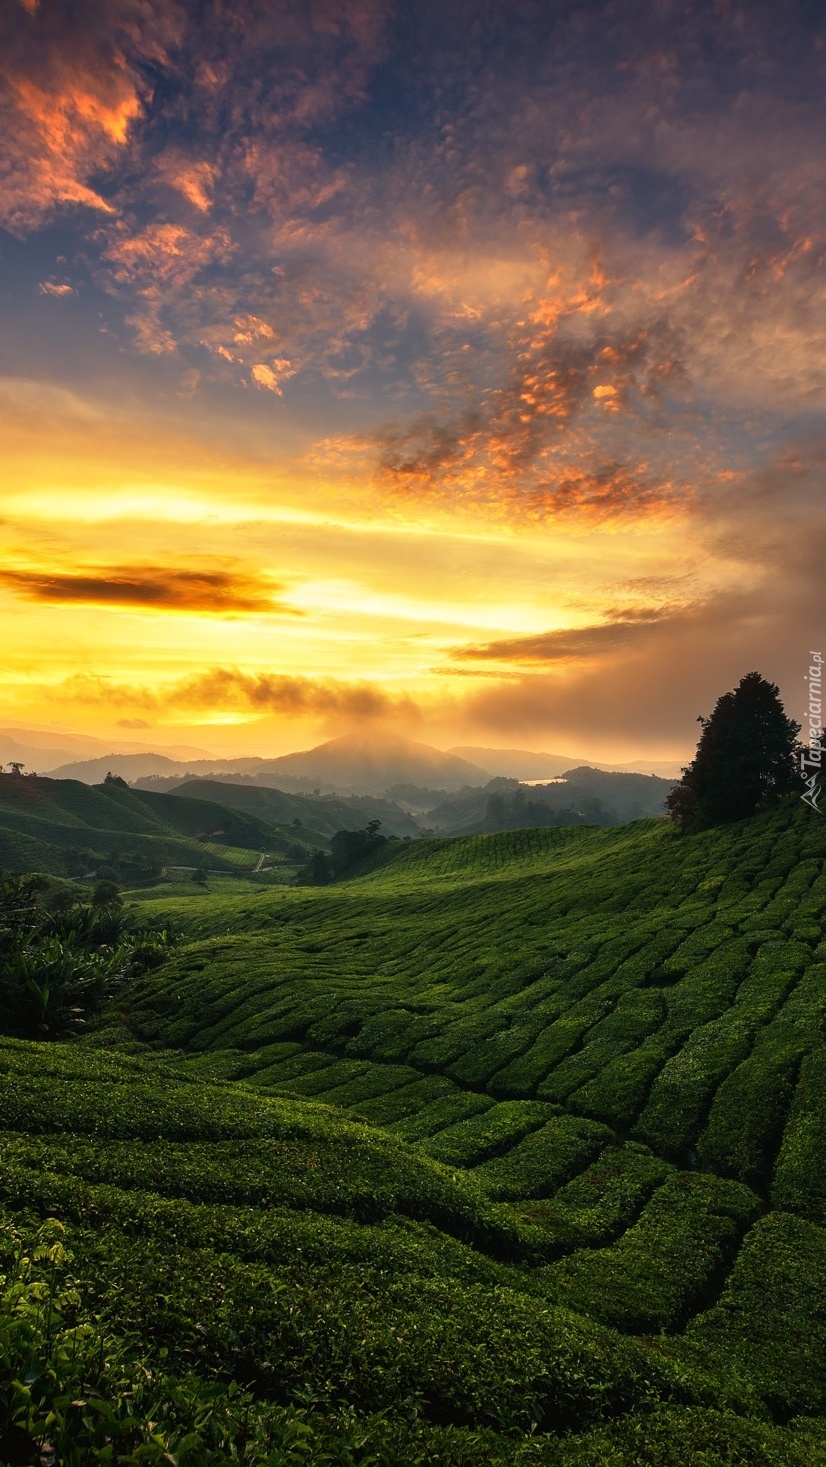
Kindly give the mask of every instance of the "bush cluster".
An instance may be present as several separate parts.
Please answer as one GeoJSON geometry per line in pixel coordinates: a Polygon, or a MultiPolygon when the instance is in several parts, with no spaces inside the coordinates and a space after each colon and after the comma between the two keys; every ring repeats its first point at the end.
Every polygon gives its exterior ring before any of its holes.
{"type": "Polygon", "coordinates": [[[78,1029],[105,998],[112,996],[128,979],[162,963],[175,939],[169,923],[136,923],[132,915],[124,911],[114,882],[100,880],[89,902],[77,900],[63,887],[48,904],[42,900],[46,883],[40,877],[0,872],[0,1030],[8,1034],[30,1037],[52,1037],[78,1029]]]}

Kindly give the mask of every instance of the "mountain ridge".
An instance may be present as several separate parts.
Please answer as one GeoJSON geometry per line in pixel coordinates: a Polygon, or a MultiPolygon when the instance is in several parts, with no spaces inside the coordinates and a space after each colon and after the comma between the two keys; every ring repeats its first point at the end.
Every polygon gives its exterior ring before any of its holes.
{"type": "Polygon", "coordinates": [[[447,750],[393,733],[377,736],[342,735],[306,749],[279,756],[206,757],[186,760],[155,750],[101,754],[93,758],[69,761],[46,771],[53,778],[77,779],[90,784],[100,783],[109,771],[132,782],[149,778],[200,777],[229,774],[245,775],[266,786],[310,794],[315,787],[330,793],[362,795],[382,795],[394,786],[407,784],[451,792],[466,786],[480,787],[496,776],[537,782],[559,776],[574,768],[587,767],[604,772],[653,774],[678,780],[681,772],[676,762],[639,760],[623,765],[590,760],[582,756],[477,746],[455,746],[447,750]]]}
{"type": "Polygon", "coordinates": [[[385,735],[379,739],[345,735],[324,742],[309,749],[275,757],[211,758],[179,762],[159,753],[102,756],[74,762],[49,771],[51,777],[80,779],[88,783],[98,783],[108,771],[123,777],[145,778],[156,774],[181,777],[225,773],[247,774],[269,784],[274,777],[306,792],[316,786],[341,794],[382,794],[386,788],[399,783],[428,784],[437,788],[457,789],[471,783],[484,784],[490,777],[489,771],[429,745],[397,735],[385,735]]]}

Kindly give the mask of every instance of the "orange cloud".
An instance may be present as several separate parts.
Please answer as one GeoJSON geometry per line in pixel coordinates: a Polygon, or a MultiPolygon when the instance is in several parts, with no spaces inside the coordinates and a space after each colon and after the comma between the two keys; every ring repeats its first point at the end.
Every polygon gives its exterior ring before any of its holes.
{"type": "Polygon", "coordinates": [[[188,284],[205,265],[217,259],[226,259],[231,254],[232,246],[228,233],[222,228],[209,235],[199,235],[182,224],[161,222],[146,227],[140,234],[129,234],[124,232],[109,245],[105,256],[114,263],[113,277],[118,283],[136,287],[140,293],[154,295],[160,284],[171,284],[180,287],[188,284]]]}
{"type": "Polygon", "coordinates": [[[174,189],[202,214],[208,212],[213,205],[215,189],[219,174],[219,168],[214,162],[190,159],[173,149],[157,160],[156,169],[159,179],[174,189]]]}
{"type": "MultiPolygon", "coordinates": [[[[645,461],[630,465],[601,460],[597,446],[572,435],[556,453],[532,443],[533,431],[519,424],[511,438],[500,425],[494,435],[488,425],[480,426],[478,416],[469,414],[453,424],[422,420],[407,429],[383,430],[378,436],[378,453],[360,451],[361,462],[370,463],[381,490],[414,498],[440,497],[463,507],[484,509],[490,516],[514,521],[574,521],[597,525],[625,519],[673,514],[690,500],[689,488],[656,473],[645,461]],[[575,461],[579,457],[592,458],[585,468],[575,461]]],[[[345,460],[342,443],[330,445],[328,451],[340,463],[345,460]]]]}
{"type": "Polygon", "coordinates": [[[177,7],[158,0],[113,0],[104,15],[85,25],[82,17],[57,9],[45,16],[34,0],[25,0],[26,22],[14,17],[8,8],[0,23],[0,136],[0,221],[19,234],[49,218],[60,206],[79,205],[110,216],[116,209],[95,182],[128,145],[151,97],[144,64],[168,65],[170,49],[180,37],[181,14],[177,7]]]}
{"type": "Polygon", "coordinates": [[[110,567],[95,573],[73,574],[0,570],[0,584],[13,593],[42,603],[116,606],[190,613],[234,616],[242,613],[299,615],[303,614],[279,603],[274,594],[279,588],[220,571],[167,571],[138,567],[110,567]]]}
{"type": "Polygon", "coordinates": [[[256,384],[273,392],[278,396],[282,395],[284,383],[297,373],[298,367],[293,365],[288,358],[275,358],[268,364],[262,363],[254,364],[251,368],[251,375],[256,384]]]}
{"type": "MultiPolygon", "coordinates": [[[[112,266],[107,282],[108,289],[136,296],[138,309],[126,318],[134,333],[136,344],[140,350],[156,355],[174,352],[179,344],[180,330],[174,315],[175,305],[188,297],[196,299],[200,288],[198,278],[210,265],[227,263],[235,249],[229,233],[223,226],[203,235],[181,223],[157,222],[136,233],[129,233],[126,226],[118,225],[102,258],[112,266]]],[[[218,346],[217,351],[234,361],[233,355],[218,346]]]]}
{"type": "Polygon", "coordinates": [[[2,113],[7,138],[3,158],[1,219],[10,229],[20,231],[35,225],[61,204],[83,205],[109,215],[113,211],[109,203],[86,181],[107,164],[113,151],[125,141],[128,125],[138,117],[141,103],[134,93],[108,104],[91,93],[70,87],[55,96],[22,78],[13,83],[2,113]]]}

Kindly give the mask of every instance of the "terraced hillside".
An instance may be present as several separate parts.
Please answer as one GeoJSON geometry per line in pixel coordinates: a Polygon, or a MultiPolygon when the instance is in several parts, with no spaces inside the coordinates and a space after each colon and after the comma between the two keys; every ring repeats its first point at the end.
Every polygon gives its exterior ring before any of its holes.
{"type": "Polygon", "coordinates": [[[823,1229],[785,1212],[762,1215],[759,1198],[740,1184],[679,1172],[640,1147],[611,1145],[539,1211],[495,1202],[478,1173],[444,1165],[414,1146],[309,1101],[251,1095],[241,1087],[197,1081],[149,1058],[118,1058],[79,1047],[0,1042],[0,1296],[0,1461],[25,1463],[51,1456],[60,1462],[244,1463],[468,1466],[547,1463],[559,1467],[808,1466],[826,1453],[823,1296],[826,1268],[823,1229]],[[686,1328],[662,1331],[646,1324],[688,1285],[705,1305],[686,1328]],[[595,1305],[604,1283],[628,1303],[609,1324],[595,1305]],[[719,1264],[737,1258],[725,1280],[719,1264]]]}
{"type": "Polygon", "coordinates": [[[201,799],[176,800],[166,795],[130,789],[116,780],[92,787],[78,781],[0,774],[0,867],[14,871],[35,870],[51,874],[80,875],[102,863],[112,866],[125,878],[166,866],[205,866],[222,872],[250,872],[264,850],[274,864],[300,865],[308,851],[326,844],[322,836],[290,827],[285,829],[254,815],[201,799]]]}
{"type": "Polygon", "coordinates": [[[161,973],[144,978],[131,993],[127,1025],[137,1039],[183,1049],[204,1072],[323,1101],[397,1133],[451,1164],[476,1167],[499,1196],[544,1196],[568,1176],[558,1172],[560,1150],[542,1139],[565,1135],[577,1161],[589,1160],[608,1134],[644,1144],[670,1163],[731,1178],[821,1223],[825,1192],[811,1119],[823,1097],[826,972],[822,927],[826,898],[826,824],[796,803],[736,827],[682,840],[663,822],[643,822],[610,830],[537,830],[391,847],[384,868],[332,888],[272,891],[201,910],[196,940],[161,973]]]}
{"type": "Polygon", "coordinates": [[[535,830],[387,847],[383,866],[335,887],[261,890],[230,899],[154,899],[192,938],[163,968],[137,981],[100,1023],[97,1044],[144,1046],[131,1058],[92,1048],[6,1045],[0,1050],[1,1194],[7,1226],[54,1214],[68,1226],[84,1318],[106,1320],[122,1386],[101,1365],[100,1392],[126,1402],[140,1360],[151,1378],[152,1417],[178,1461],[552,1463],[572,1467],[811,1464],[826,1459],[826,1157],[825,821],[793,802],[744,824],[680,840],[664,821],[600,830],[535,830]],[[278,1445],[282,1457],[252,1456],[256,1441],[278,1445]]]}

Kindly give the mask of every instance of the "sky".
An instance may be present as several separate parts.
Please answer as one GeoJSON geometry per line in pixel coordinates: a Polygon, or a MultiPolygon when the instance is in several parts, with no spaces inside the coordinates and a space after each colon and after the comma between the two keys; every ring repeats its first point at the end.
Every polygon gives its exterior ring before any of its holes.
{"type": "Polygon", "coordinates": [[[778,683],[789,715],[802,716],[809,656],[824,639],[824,464],[826,460],[826,7],[818,0],[576,0],[242,0],[0,0],[0,611],[0,725],[91,733],[117,747],[191,745],[219,754],[276,754],[346,732],[395,730],[429,743],[560,750],[610,760],[690,758],[702,715],[750,669],[778,683]]]}

